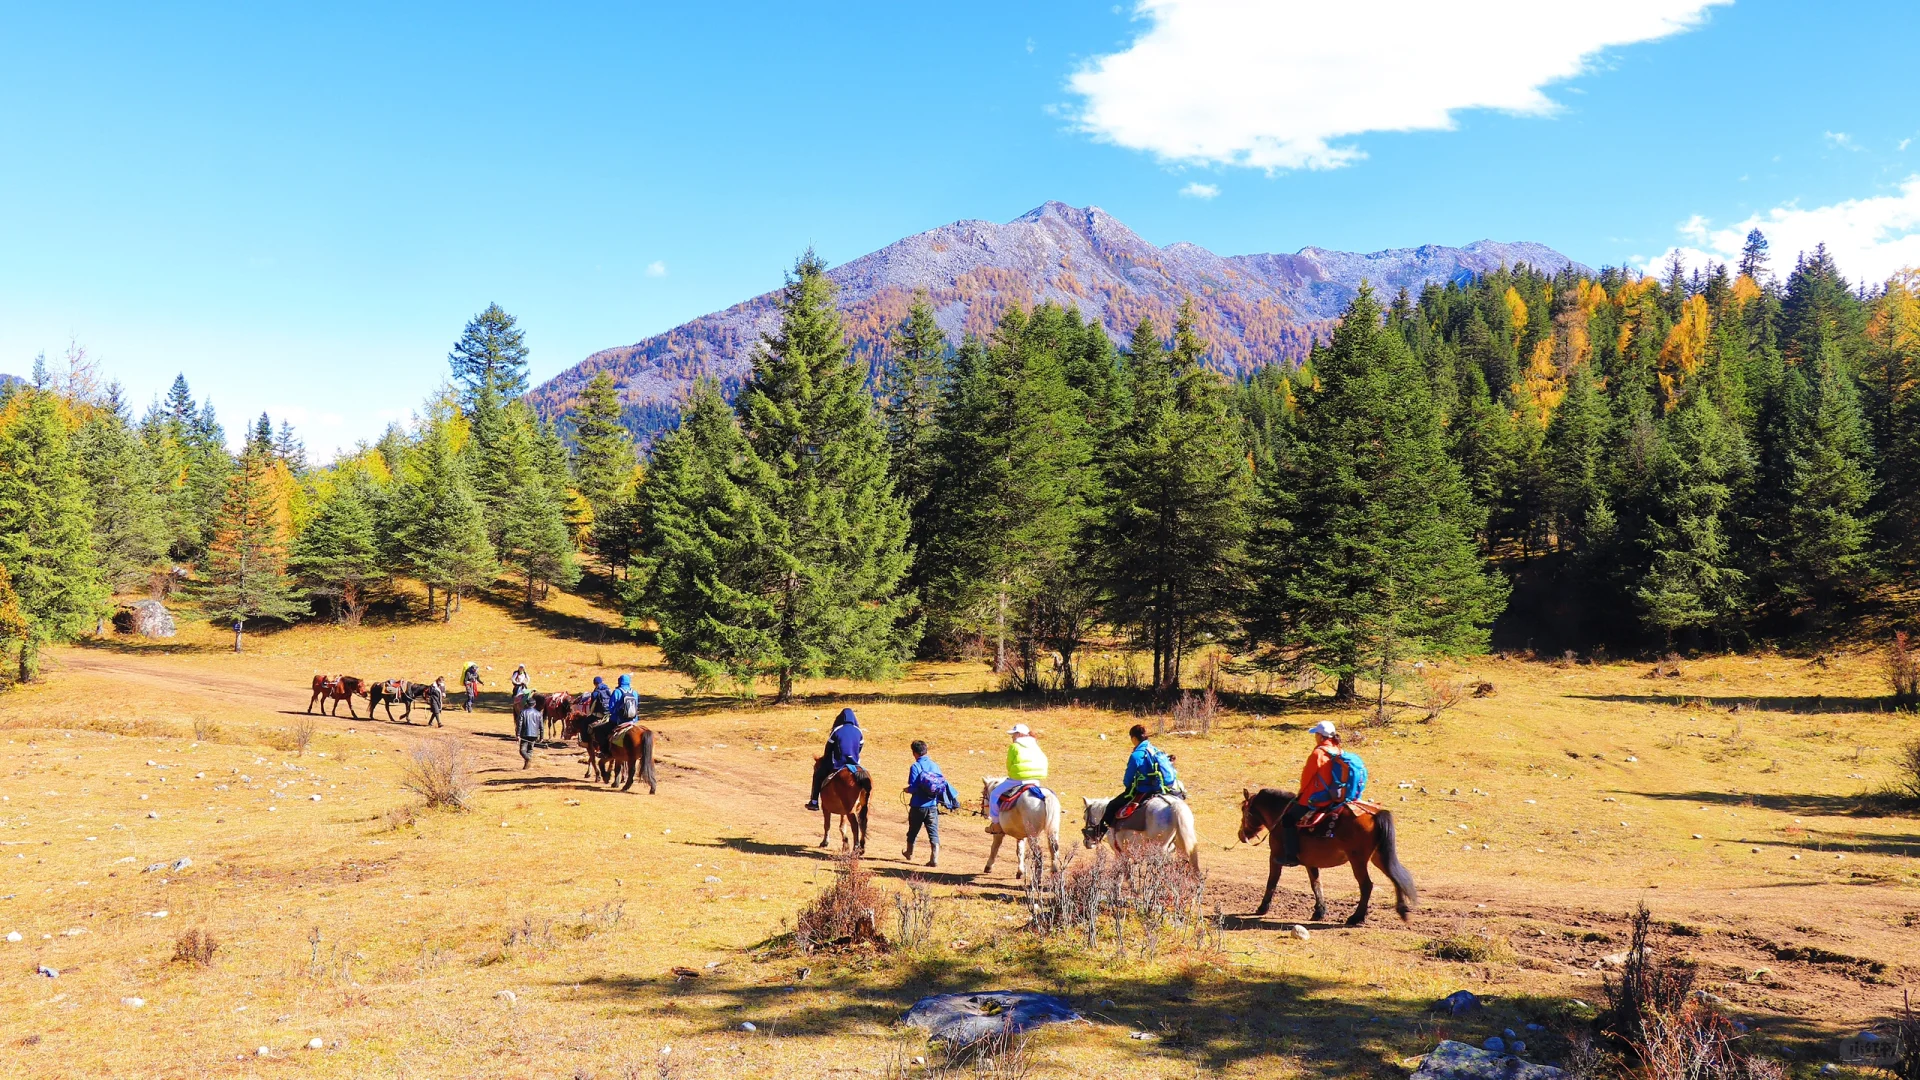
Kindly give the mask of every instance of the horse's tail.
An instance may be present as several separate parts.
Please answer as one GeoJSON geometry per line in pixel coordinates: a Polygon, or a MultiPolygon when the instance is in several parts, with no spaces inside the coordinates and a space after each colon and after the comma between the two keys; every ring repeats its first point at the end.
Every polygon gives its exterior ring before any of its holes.
{"type": "Polygon", "coordinates": [[[860,800],[860,807],[858,816],[861,836],[865,837],[867,831],[868,817],[872,799],[872,784],[871,773],[862,768],[856,782],[858,787],[865,795],[860,800]]]}
{"type": "Polygon", "coordinates": [[[1375,844],[1381,867],[1396,887],[1396,910],[1405,921],[1410,910],[1418,904],[1418,892],[1411,875],[1398,858],[1394,821],[1390,811],[1383,810],[1375,815],[1375,844]]]}
{"type": "Polygon", "coordinates": [[[649,793],[657,793],[657,785],[654,766],[654,733],[649,729],[644,729],[641,736],[640,751],[640,763],[643,779],[649,784],[649,793]]]}

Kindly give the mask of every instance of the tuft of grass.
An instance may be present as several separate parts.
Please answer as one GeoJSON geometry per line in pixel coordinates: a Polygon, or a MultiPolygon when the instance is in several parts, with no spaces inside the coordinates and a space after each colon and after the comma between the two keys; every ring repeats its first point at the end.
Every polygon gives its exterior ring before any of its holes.
{"type": "MultiPolygon", "coordinates": [[[[314,717],[307,715],[297,715],[283,726],[262,730],[261,742],[274,749],[302,756],[310,745],[317,730],[317,723],[314,717]]],[[[198,725],[196,720],[196,735],[198,725]]]]}
{"type": "Polygon", "coordinates": [[[1486,934],[1472,933],[1462,931],[1429,940],[1422,949],[1430,958],[1447,961],[1470,963],[1487,963],[1507,961],[1513,957],[1513,950],[1504,938],[1486,934]]]}
{"type": "Polygon", "coordinates": [[[459,810],[470,809],[473,797],[477,790],[470,756],[465,746],[453,736],[444,736],[424,741],[413,749],[403,769],[402,785],[422,797],[427,807],[441,807],[459,810]]]}
{"type": "Polygon", "coordinates": [[[836,857],[833,878],[800,912],[795,922],[794,943],[803,953],[822,948],[861,944],[867,942],[886,943],[877,930],[883,898],[873,880],[873,873],[863,867],[858,856],[851,853],[836,857]]]}
{"type": "Polygon", "coordinates": [[[195,740],[201,742],[213,742],[218,738],[221,732],[220,726],[209,717],[204,715],[195,715],[192,720],[193,735],[195,740]]]}
{"type": "Polygon", "coordinates": [[[196,967],[205,968],[211,965],[212,959],[219,947],[219,942],[214,936],[198,928],[192,928],[175,940],[172,961],[196,967]]]}

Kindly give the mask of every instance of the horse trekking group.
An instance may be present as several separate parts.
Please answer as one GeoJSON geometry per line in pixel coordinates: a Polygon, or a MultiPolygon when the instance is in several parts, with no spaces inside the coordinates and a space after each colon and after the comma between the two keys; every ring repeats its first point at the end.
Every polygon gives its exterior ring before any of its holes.
{"type": "MultiPolygon", "coordinates": [[[[1324,720],[1308,730],[1316,738],[1296,792],[1275,788],[1242,791],[1240,843],[1269,835],[1269,876],[1256,916],[1267,914],[1283,867],[1302,865],[1312,888],[1315,922],[1327,918],[1319,871],[1347,864],[1359,886],[1359,902],[1346,924],[1358,925],[1367,918],[1373,885],[1369,867],[1380,869],[1396,889],[1396,911],[1404,920],[1417,900],[1416,886],[1399,858],[1392,813],[1364,799],[1367,773],[1359,757],[1343,749],[1334,724],[1324,720]]],[[[511,675],[513,722],[523,767],[531,767],[533,748],[555,736],[578,741],[586,753],[587,776],[626,792],[638,777],[655,793],[654,732],[638,722],[642,705],[626,673],[610,688],[600,676],[586,693],[534,692],[524,664],[511,675]]],[[[1199,849],[1194,817],[1171,756],[1152,744],[1144,725],[1135,724],[1119,796],[1082,799],[1082,842],[1089,850],[1105,842],[1124,854],[1172,851],[1198,870],[1199,849]]],[[[1016,839],[1016,879],[1025,879],[1030,852],[1044,841],[1050,870],[1058,873],[1061,801],[1047,785],[1049,759],[1027,724],[1009,728],[1005,775],[981,778],[980,809],[993,840],[982,874],[991,873],[1005,838],[1016,839]]],[[[874,780],[861,761],[865,735],[852,708],[841,709],[815,762],[807,809],[822,814],[821,848],[828,846],[836,816],[843,848],[865,855],[874,780]]],[[[415,700],[427,702],[430,726],[440,726],[447,695],[444,676],[427,683],[315,674],[308,710],[346,704],[353,719],[353,696],[368,698],[368,720],[375,706],[403,705],[402,720],[409,723],[415,700]]],[[[930,867],[939,865],[941,814],[958,809],[961,801],[922,740],[914,740],[904,791],[909,805],[905,858],[911,862],[919,834],[927,835],[930,867]]],[[[479,664],[468,663],[461,675],[466,711],[474,710],[481,684],[479,664]]]]}
{"type": "MultiPolygon", "coordinates": [[[[1242,792],[1239,841],[1250,844],[1264,831],[1269,837],[1269,877],[1256,917],[1267,914],[1283,867],[1297,864],[1306,870],[1314,899],[1313,921],[1327,918],[1319,870],[1348,864],[1359,887],[1359,900],[1346,925],[1360,925],[1367,918],[1373,886],[1369,866],[1383,871],[1396,890],[1395,910],[1404,920],[1419,897],[1411,875],[1399,861],[1392,813],[1363,798],[1367,775],[1361,759],[1342,748],[1335,725],[1325,720],[1309,729],[1316,740],[1296,792],[1273,788],[1242,792]]],[[[1083,798],[1083,846],[1092,849],[1105,842],[1126,855],[1156,850],[1175,852],[1198,870],[1199,850],[1194,818],[1171,756],[1153,745],[1143,724],[1129,730],[1132,743],[1119,796],[1105,799],[1083,798]]],[[[1026,877],[1030,849],[1045,841],[1049,870],[1059,873],[1060,799],[1047,785],[1048,757],[1026,724],[1011,727],[1004,776],[982,778],[980,810],[993,839],[983,874],[991,873],[1005,837],[1016,839],[1016,881],[1026,877]]],[[[853,709],[841,709],[815,764],[807,809],[823,814],[821,847],[827,846],[834,818],[840,817],[842,847],[864,855],[873,777],[859,761],[865,738],[853,709]]],[[[909,803],[908,836],[903,857],[911,862],[917,836],[924,828],[931,848],[928,866],[938,866],[940,812],[959,808],[958,795],[932,760],[926,742],[914,740],[905,790],[909,803]]]]}

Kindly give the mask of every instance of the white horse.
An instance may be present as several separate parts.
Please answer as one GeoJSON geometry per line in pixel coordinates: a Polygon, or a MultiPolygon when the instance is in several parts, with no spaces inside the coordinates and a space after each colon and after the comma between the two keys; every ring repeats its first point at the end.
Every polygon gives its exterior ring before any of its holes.
{"type": "MultiPolygon", "coordinates": [[[[1134,811],[1135,821],[1129,821],[1124,828],[1117,824],[1108,830],[1106,837],[1117,851],[1178,850],[1195,869],[1199,869],[1199,850],[1194,815],[1184,799],[1152,795],[1134,811]]],[[[1098,845],[1096,834],[1110,799],[1087,799],[1083,797],[1085,824],[1083,831],[1084,846],[1090,849],[1098,845]]]]}
{"type": "MultiPolygon", "coordinates": [[[[988,860],[982,874],[990,874],[1004,838],[1011,836],[1017,840],[1016,852],[1017,858],[1016,880],[1024,880],[1029,842],[1036,843],[1043,834],[1048,842],[1050,869],[1057,874],[1061,808],[1058,797],[1048,790],[1043,799],[1031,788],[1024,791],[1015,802],[998,816],[1002,832],[994,834],[988,860]]],[[[983,778],[982,811],[991,813],[988,803],[994,790],[1005,778],[983,778]]]]}

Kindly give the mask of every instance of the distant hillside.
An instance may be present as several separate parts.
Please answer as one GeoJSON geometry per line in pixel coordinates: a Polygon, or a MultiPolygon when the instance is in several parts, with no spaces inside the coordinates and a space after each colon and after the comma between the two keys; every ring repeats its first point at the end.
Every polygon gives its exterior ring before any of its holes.
{"type": "MultiPolygon", "coordinates": [[[[1116,341],[1125,341],[1143,316],[1167,329],[1183,299],[1192,296],[1217,370],[1237,377],[1272,362],[1299,360],[1339,315],[1364,279],[1387,294],[1523,263],[1552,272],[1576,263],[1543,244],[1481,241],[1459,248],[1432,245],[1359,254],[1308,247],[1294,254],[1217,255],[1190,242],[1155,247],[1097,207],[1082,209],[1051,201],[1009,223],[961,221],[908,238],[831,270],[856,352],[884,364],[884,342],[919,288],[928,290],[941,325],[956,342],[965,332],[987,335],[1008,307],[1052,300],[1098,318],[1116,341]]],[[[530,397],[544,414],[566,412],[585,383],[601,370],[612,370],[626,405],[625,421],[643,441],[672,426],[688,387],[701,376],[716,376],[730,391],[744,379],[760,336],[774,328],[776,293],[768,293],[627,346],[602,350],[535,389],[530,397]]]]}

